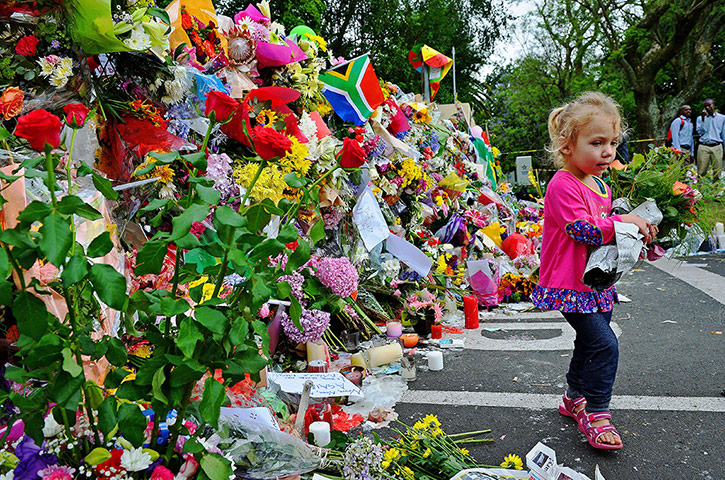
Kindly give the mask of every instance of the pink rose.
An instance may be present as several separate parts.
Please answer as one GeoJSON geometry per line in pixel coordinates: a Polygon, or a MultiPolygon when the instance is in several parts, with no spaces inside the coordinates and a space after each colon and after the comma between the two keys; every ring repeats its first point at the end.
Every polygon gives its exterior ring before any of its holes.
{"type": "Polygon", "coordinates": [[[174,474],[167,468],[161,465],[157,465],[151,475],[150,480],[174,480],[174,474]]]}

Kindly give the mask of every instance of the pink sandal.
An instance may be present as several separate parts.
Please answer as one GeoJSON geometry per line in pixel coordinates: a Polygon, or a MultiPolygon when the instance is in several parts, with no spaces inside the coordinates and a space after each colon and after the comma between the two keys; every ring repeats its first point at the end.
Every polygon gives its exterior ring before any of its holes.
{"type": "Polygon", "coordinates": [[[624,444],[614,444],[602,443],[597,440],[605,433],[612,433],[619,437],[621,442],[621,436],[613,425],[592,426],[591,422],[602,420],[610,420],[612,415],[608,412],[595,412],[590,414],[585,413],[581,414],[578,419],[579,427],[586,437],[591,446],[598,449],[609,450],[617,450],[622,448],[624,444]]]}
{"type": "MultiPolygon", "coordinates": [[[[579,414],[575,410],[578,406],[587,404],[585,397],[578,397],[574,399],[570,398],[565,392],[562,398],[562,403],[560,404],[558,409],[560,414],[570,417],[574,419],[579,423],[579,414]]],[[[583,409],[579,411],[583,411],[583,409]]]]}

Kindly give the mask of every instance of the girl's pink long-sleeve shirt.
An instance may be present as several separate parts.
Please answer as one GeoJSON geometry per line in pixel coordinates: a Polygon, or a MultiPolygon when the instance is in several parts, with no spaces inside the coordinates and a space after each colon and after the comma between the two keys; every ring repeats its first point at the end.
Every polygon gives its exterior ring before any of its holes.
{"type": "Polygon", "coordinates": [[[566,170],[560,170],[554,175],[547,188],[544,205],[544,221],[539,284],[532,295],[533,302],[538,308],[562,310],[566,312],[580,312],[609,311],[616,300],[616,292],[613,287],[602,292],[596,292],[582,283],[582,279],[590,249],[610,242],[614,236],[614,221],[622,221],[619,215],[611,216],[611,192],[608,186],[596,176],[595,179],[601,190],[594,190],[566,170]]]}

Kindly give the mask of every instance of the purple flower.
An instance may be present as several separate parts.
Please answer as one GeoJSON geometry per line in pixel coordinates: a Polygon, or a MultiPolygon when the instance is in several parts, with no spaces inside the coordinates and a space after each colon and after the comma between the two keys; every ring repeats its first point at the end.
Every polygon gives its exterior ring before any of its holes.
{"type": "Polygon", "coordinates": [[[20,461],[14,471],[14,480],[36,480],[38,477],[38,472],[52,465],[57,464],[57,458],[51,454],[43,454],[41,448],[37,446],[31,438],[26,435],[15,449],[15,454],[20,461]]]}
{"type": "Polygon", "coordinates": [[[359,277],[356,269],[346,257],[334,258],[327,257],[318,260],[316,276],[323,284],[332,290],[334,294],[342,298],[346,298],[357,290],[359,277]]]}
{"type": "Polygon", "coordinates": [[[286,335],[293,341],[299,343],[313,342],[319,340],[324,332],[328,328],[330,321],[330,314],[320,310],[313,309],[309,310],[303,310],[299,320],[303,330],[302,332],[297,328],[289,315],[285,312],[280,314],[280,318],[283,329],[286,335]]]}

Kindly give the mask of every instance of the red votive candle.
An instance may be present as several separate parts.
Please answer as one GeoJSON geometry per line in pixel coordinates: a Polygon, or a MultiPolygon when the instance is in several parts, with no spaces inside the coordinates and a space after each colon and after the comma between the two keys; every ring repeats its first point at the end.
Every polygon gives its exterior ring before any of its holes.
{"type": "Polygon", "coordinates": [[[477,329],[479,326],[479,321],[478,300],[476,296],[468,295],[463,297],[464,304],[465,326],[466,329],[477,329]]]}
{"type": "Polygon", "coordinates": [[[431,338],[434,339],[441,339],[442,337],[442,325],[431,325],[431,338]]]}

